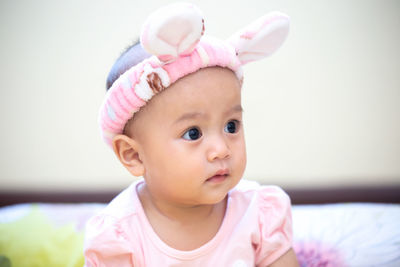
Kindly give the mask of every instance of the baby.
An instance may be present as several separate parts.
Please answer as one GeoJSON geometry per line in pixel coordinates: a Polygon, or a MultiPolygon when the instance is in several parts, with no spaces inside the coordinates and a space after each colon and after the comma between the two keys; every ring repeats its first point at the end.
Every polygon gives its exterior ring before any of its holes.
{"type": "Polygon", "coordinates": [[[167,6],[156,11],[149,17],[142,29],[140,42],[128,49],[117,61],[112,69],[107,82],[108,91],[99,118],[103,139],[111,146],[120,161],[133,176],[144,176],[118,195],[103,211],[88,222],[85,241],[85,267],[104,266],[262,266],[298,266],[292,247],[290,199],[280,188],[271,186],[261,186],[254,182],[240,181],[246,165],[246,155],[241,107],[242,65],[269,55],[280,47],[287,35],[289,24],[288,17],[280,13],[274,13],[264,16],[226,41],[204,36],[204,20],[198,8],[187,2],[167,6]]]}

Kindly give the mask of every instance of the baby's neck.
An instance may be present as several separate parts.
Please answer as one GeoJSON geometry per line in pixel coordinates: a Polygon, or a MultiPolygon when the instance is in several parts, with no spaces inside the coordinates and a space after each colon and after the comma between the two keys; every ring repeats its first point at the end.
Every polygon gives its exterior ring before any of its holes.
{"type": "Polygon", "coordinates": [[[145,186],[138,190],[139,197],[148,220],[156,233],[166,244],[176,249],[183,250],[193,250],[203,245],[212,239],[218,231],[225,215],[226,205],[226,198],[222,201],[216,204],[208,205],[176,205],[159,201],[152,198],[145,186]]]}

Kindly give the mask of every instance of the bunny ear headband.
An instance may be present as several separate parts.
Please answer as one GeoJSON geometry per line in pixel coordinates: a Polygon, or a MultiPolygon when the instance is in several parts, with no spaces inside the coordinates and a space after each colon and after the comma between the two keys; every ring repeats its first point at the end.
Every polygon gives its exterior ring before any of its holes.
{"type": "Polygon", "coordinates": [[[153,56],[130,68],[115,81],[107,93],[99,114],[99,122],[103,139],[111,146],[113,137],[123,132],[125,125],[140,108],[155,95],[166,88],[179,79],[202,68],[216,66],[226,67],[234,71],[239,80],[242,80],[242,65],[268,56],[275,52],[283,43],[289,31],[289,17],[281,13],[274,12],[261,17],[225,41],[203,35],[205,30],[203,15],[197,7],[189,3],[177,3],[162,8],[151,14],[143,26],[140,39],[142,47],[153,56]]]}

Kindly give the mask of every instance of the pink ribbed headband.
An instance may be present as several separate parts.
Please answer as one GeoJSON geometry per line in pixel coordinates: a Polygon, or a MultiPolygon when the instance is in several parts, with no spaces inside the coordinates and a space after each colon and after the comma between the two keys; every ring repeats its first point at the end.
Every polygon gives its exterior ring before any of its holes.
{"type": "Polygon", "coordinates": [[[204,36],[204,21],[201,11],[195,6],[189,3],[177,3],[162,8],[151,14],[141,29],[141,44],[146,51],[154,55],[129,69],[118,78],[109,89],[100,110],[99,121],[102,137],[110,146],[115,135],[122,133],[125,125],[140,108],[155,95],[166,88],[179,79],[202,68],[216,66],[226,67],[235,72],[238,79],[242,80],[242,71],[241,66],[251,61],[255,61],[270,55],[280,47],[286,38],[289,28],[289,18],[282,13],[274,12],[260,18],[225,41],[208,36],[204,36]]]}

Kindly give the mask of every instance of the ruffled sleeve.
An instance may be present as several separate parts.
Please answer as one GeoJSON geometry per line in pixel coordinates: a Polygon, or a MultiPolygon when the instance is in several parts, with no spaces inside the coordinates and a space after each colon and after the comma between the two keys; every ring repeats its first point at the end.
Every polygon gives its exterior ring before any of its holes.
{"type": "Polygon", "coordinates": [[[262,187],[258,193],[257,197],[259,212],[258,218],[259,234],[255,245],[256,249],[256,266],[268,266],[289,250],[292,245],[292,223],[290,199],[284,191],[278,187],[272,186],[262,187]]]}
{"type": "Polygon", "coordinates": [[[85,261],[85,267],[103,267],[118,266],[120,267],[133,266],[132,259],[133,261],[133,252],[131,247],[128,242],[125,234],[122,230],[117,221],[112,218],[113,217],[99,215],[89,220],[86,226],[84,251],[85,261]]]}

